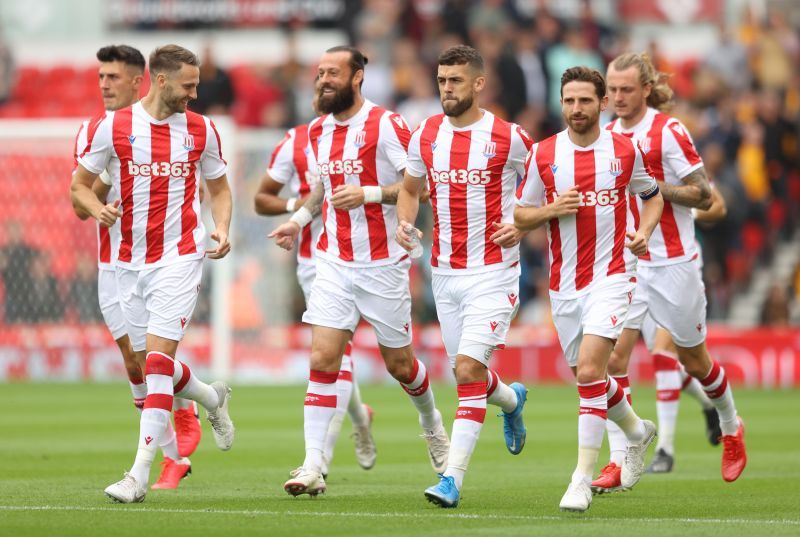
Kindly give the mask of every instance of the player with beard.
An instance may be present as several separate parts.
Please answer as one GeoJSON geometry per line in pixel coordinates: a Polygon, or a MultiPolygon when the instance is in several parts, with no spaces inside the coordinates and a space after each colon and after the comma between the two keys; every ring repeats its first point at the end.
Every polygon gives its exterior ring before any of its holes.
{"type": "Polygon", "coordinates": [[[317,167],[320,184],[287,223],[280,226],[270,234],[282,248],[291,249],[301,229],[322,211],[324,226],[316,245],[317,271],[303,321],[312,325],[312,346],[310,358],[310,376],[304,409],[305,457],[301,472],[286,482],[283,488],[292,495],[308,494],[314,496],[327,490],[322,470],[325,438],[337,406],[336,383],[344,351],[362,316],[373,326],[387,370],[404,388],[417,410],[434,471],[442,472],[446,466],[449,441],[433,396],[424,364],[415,358],[411,346],[411,307],[408,270],[410,266],[408,254],[389,237],[397,222],[395,208],[401,177],[406,165],[409,131],[402,117],[368,101],[360,94],[367,59],[356,48],[340,46],[327,50],[321,59],[318,70],[318,108],[324,115],[310,124],[308,136],[317,167]]]}
{"type": "Polygon", "coordinates": [[[519,241],[524,234],[513,225],[514,194],[517,178],[524,174],[524,165],[532,140],[518,125],[507,122],[480,108],[478,101],[486,82],[483,58],[471,47],[460,45],[445,50],[439,57],[437,78],[443,112],[424,120],[411,137],[407,167],[398,199],[396,241],[405,248],[411,249],[409,230],[415,220],[427,175],[434,218],[432,266],[432,287],[445,348],[457,382],[458,405],[452,430],[448,465],[439,482],[424,492],[429,501],[446,508],[457,507],[467,466],[483,425],[488,402],[502,409],[506,447],[514,456],[522,451],[527,436],[522,416],[528,390],[520,383],[504,384],[496,372],[488,368],[493,351],[504,346],[509,325],[518,307],[519,281],[519,241]]]}
{"type": "Polygon", "coordinates": [[[94,120],[88,127],[86,147],[80,152],[71,187],[71,198],[77,209],[94,217],[102,226],[109,227],[121,218],[121,241],[117,258],[116,275],[123,313],[134,352],[146,351],[145,374],[147,392],[141,417],[137,454],[132,468],[122,480],[107,487],[105,493],[119,503],[143,502],[155,452],[166,429],[175,394],[196,401],[206,408],[218,448],[228,451],[233,443],[234,428],[227,411],[230,389],[223,381],[207,385],[194,376],[188,366],[174,358],[194,309],[201,282],[203,258],[220,259],[229,253],[228,233],[231,214],[231,196],[217,130],[208,118],[185,110],[189,101],[195,98],[199,77],[199,61],[193,53],[175,44],[154,49],[149,61],[151,88],[143,100],[94,120]],[[200,217],[199,178],[206,178],[216,230],[211,235],[219,247],[205,250],[205,229],[200,217]],[[104,205],[91,189],[93,184],[105,169],[120,199],[104,205]]]}
{"type": "Polygon", "coordinates": [[[607,363],[626,318],[635,286],[637,257],[647,252],[649,238],[660,217],[663,203],[657,184],[645,168],[641,152],[629,138],[599,128],[599,116],[607,104],[605,81],[598,71],[584,67],[572,67],[561,77],[561,104],[567,129],[533,146],[529,155],[526,176],[519,188],[515,222],[523,231],[547,224],[550,253],[550,291],[552,316],[565,357],[576,376],[579,397],[578,442],[578,464],[560,504],[561,510],[581,512],[588,509],[592,500],[590,485],[604,435],[607,418],[617,423],[626,435],[628,446],[622,469],[622,484],[629,488],[637,483],[644,469],[645,451],[656,436],[655,424],[638,417],[625,399],[622,388],[607,373],[607,363]],[[629,208],[629,194],[637,194],[643,201],[641,220],[636,229],[629,208]]]}

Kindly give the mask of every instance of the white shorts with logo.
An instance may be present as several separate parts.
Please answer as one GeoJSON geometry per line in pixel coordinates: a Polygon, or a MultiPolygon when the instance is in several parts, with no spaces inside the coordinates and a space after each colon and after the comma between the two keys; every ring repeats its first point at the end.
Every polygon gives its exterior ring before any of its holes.
{"type": "Polygon", "coordinates": [[[298,282],[304,295],[306,304],[308,304],[311,292],[311,289],[316,276],[316,263],[298,263],[296,274],[297,274],[298,282]]]}
{"type": "Polygon", "coordinates": [[[641,329],[645,316],[648,312],[655,322],[670,333],[676,345],[680,347],[693,347],[703,342],[706,336],[706,302],[705,289],[696,260],[663,266],[638,266],[638,283],[630,314],[625,328],[641,329]]]}
{"type": "Polygon", "coordinates": [[[133,270],[117,267],[117,280],[123,313],[134,352],[145,350],[147,333],[176,341],[181,340],[189,323],[198,298],[202,273],[203,259],[193,259],[151,269],[133,270]]]}
{"type": "Polygon", "coordinates": [[[409,287],[409,274],[410,260],[406,258],[394,264],[375,267],[352,267],[317,258],[316,274],[305,312],[302,319],[304,323],[354,332],[362,316],[374,327],[379,344],[391,348],[400,348],[411,344],[411,301],[409,287]]]}
{"type": "Polygon", "coordinates": [[[631,274],[620,274],[608,277],[593,283],[589,293],[574,299],[560,299],[551,296],[552,317],[565,358],[571,367],[576,366],[583,335],[590,334],[608,338],[614,340],[618,339],[624,326],[636,285],[636,278],[631,274]]]}
{"type": "Polygon", "coordinates": [[[432,279],[432,287],[443,340],[451,367],[455,365],[456,356],[460,354],[468,356],[488,366],[492,350],[504,347],[507,333],[511,322],[519,306],[519,287],[520,269],[518,265],[493,271],[467,275],[433,274],[432,279]],[[487,346],[485,354],[474,356],[475,343],[487,346]]]}
{"type": "Polygon", "coordinates": [[[117,283],[115,270],[100,269],[98,272],[98,292],[99,304],[102,315],[106,325],[115,341],[127,334],[127,330],[121,306],[117,283]]]}

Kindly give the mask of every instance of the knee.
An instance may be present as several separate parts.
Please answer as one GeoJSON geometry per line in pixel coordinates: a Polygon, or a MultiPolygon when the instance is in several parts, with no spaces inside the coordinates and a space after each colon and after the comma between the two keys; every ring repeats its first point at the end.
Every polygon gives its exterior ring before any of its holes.
{"type": "Polygon", "coordinates": [[[613,376],[617,376],[626,374],[627,372],[626,362],[620,353],[619,354],[615,349],[612,353],[609,359],[607,368],[608,370],[608,374],[613,376]]]}
{"type": "Polygon", "coordinates": [[[408,384],[414,381],[413,372],[414,360],[413,359],[387,361],[387,371],[391,374],[393,378],[402,383],[408,384]]]}
{"type": "Polygon", "coordinates": [[[606,376],[606,372],[600,367],[595,364],[585,364],[583,365],[579,365],[577,369],[576,378],[578,384],[587,384],[605,380],[606,376]]]}
{"type": "Polygon", "coordinates": [[[457,361],[454,370],[456,381],[458,384],[462,384],[483,381],[487,381],[487,368],[481,363],[469,357],[460,357],[457,361]]]}
{"type": "Polygon", "coordinates": [[[704,378],[708,373],[711,367],[711,361],[707,354],[693,349],[681,349],[679,352],[679,359],[687,373],[693,377],[700,379],[704,378]]]}

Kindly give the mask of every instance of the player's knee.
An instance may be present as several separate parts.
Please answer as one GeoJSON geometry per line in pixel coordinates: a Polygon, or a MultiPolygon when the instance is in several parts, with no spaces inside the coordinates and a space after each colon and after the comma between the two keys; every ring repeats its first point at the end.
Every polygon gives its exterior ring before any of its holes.
{"type": "Polygon", "coordinates": [[[594,364],[590,363],[588,364],[579,364],[577,368],[576,379],[578,384],[587,384],[597,382],[605,379],[606,373],[599,364],[594,364]]]}
{"type": "Polygon", "coordinates": [[[627,373],[627,364],[621,354],[615,351],[613,351],[609,359],[607,368],[608,370],[608,374],[612,376],[616,376],[623,375],[627,373]]]}

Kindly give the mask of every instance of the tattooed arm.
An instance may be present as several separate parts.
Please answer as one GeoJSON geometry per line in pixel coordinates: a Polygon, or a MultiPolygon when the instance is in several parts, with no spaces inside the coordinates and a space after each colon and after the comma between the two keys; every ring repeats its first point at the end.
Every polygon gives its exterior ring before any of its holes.
{"type": "Polygon", "coordinates": [[[302,206],[306,208],[310,212],[312,217],[315,217],[321,214],[321,209],[323,204],[325,192],[322,182],[319,182],[305,200],[302,206]]]}
{"type": "Polygon", "coordinates": [[[662,181],[658,181],[659,188],[665,200],[685,206],[706,210],[710,208],[712,203],[711,189],[709,183],[705,170],[702,166],[682,179],[683,185],[674,185],[666,183],[662,181]]]}

